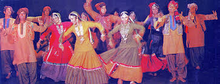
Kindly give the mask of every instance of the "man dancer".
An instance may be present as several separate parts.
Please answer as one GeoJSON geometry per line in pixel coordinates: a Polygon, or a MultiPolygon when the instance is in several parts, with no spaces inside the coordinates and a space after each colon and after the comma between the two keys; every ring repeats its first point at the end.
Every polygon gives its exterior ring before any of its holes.
{"type": "MultiPolygon", "coordinates": [[[[11,35],[10,35],[12,39],[11,40],[15,41],[15,54],[13,64],[16,64],[18,68],[19,78],[20,84],[36,84],[37,79],[36,68],[36,58],[33,43],[34,35],[34,31],[41,32],[42,32],[48,27],[44,26],[38,26],[38,25],[28,21],[27,20],[28,13],[29,13],[27,8],[20,8],[17,13],[18,14],[15,21],[14,26],[13,34],[11,35]]],[[[41,21],[40,20],[39,25],[43,25],[43,21],[41,21]]]]}
{"type": "MultiPolygon", "coordinates": [[[[108,34],[109,31],[112,30],[112,24],[115,23],[115,24],[120,22],[120,17],[113,15],[106,14],[107,9],[106,8],[106,4],[103,2],[97,3],[95,6],[98,11],[99,9],[100,14],[94,11],[91,6],[91,1],[93,0],[86,0],[86,3],[84,4],[84,8],[86,11],[95,21],[100,23],[104,26],[106,34],[108,34]]],[[[108,38],[107,38],[105,42],[102,42],[100,39],[97,50],[101,52],[101,53],[105,51],[115,47],[115,45],[111,46],[107,45],[109,43],[108,38]]],[[[119,39],[121,38],[117,39],[115,40],[121,40],[119,39]]],[[[118,41],[116,42],[119,42],[115,44],[117,44],[120,42],[118,41]]],[[[113,36],[116,37],[118,36],[113,36]]]]}
{"type": "Polygon", "coordinates": [[[14,45],[9,42],[7,37],[8,35],[9,34],[10,34],[12,30],[12,26],[14,22],[15,19],[11,18],[11,14],[14,12],[11,6],[5,6],[3,12],[4,10],[5,17],[0,19],[0,26],[1,34],[0,32],[1,36],[1,58],[2,74],[5,75],[7,74],[6,79],[9,79],[11,76],[12,64],[14,53],[14,45]]]}
{"type": "Polygon", "coordinates": [[[186,25],[186,32],[185,30],[187,38],[186,43],[187,48],[189,48],[191,62],[193,67],[197,68],[195,69],[199,69],[201,68],[201,64],[204,58],[204,45],[205,47],[204,41],[205,37],[204,39],[204,33],[206,30],[205,22],[203,21],[208,20],[218,20],[216,11],[213,11],[213,14],[207,15],[200,14],[196,14],[196,12],[198,8],[197,4],[194,3],[188,4],[189,11],[188,16],[185,17],[189,20],[183,25],[186,25]]]}

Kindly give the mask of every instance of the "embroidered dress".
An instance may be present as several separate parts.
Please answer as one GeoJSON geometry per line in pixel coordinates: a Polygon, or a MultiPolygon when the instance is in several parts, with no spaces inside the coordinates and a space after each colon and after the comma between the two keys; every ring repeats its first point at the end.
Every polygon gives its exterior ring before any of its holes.
{"type": "Polygon", "coordinates": [[[67,74],[65,82],[67,84],[101,84],[108,83],[108,77],[104,70],[104,67],[103,67],[101,62],[92,45],[89,39],[89,28],[93,27],[97,27],[100,31],[104,31],[104,29],[100,23],[98,23],[87,21],[81,21],[79,26],[74,25],[64,33],[64,37],[71,33],[72,31],[76,36],[76,41],[75,46],[74,53],[70,61],[69,62],[67,69],[67,74]]]}
{"type": "MultiPolygon", "coordinates": [[[[167,63],[163,63],[165,64],[163,66],[162,60],[157,59],[160,57],[161,58],[165,58],[163,54],[162,48],[163,42],[162,27],[161,27],[157,29],[156,29],[153,27],[154,23],[159,19],[155,17],[150,17],[148,16],[145,22],[145,24],[150,25],[150,34],[149,34],[150,36],[148,41],[149,41],[147,45],[143,46],[143,48],[147,48],[146,50],[148,51],[142,50],[143,54],[141,62],[142,70],[144,72],[155,72],[159,70],[164,66],[163,69],[165,68],[166,64],[167,63]],[[151,55],[154,53],[155,53],[155,55],[151,55]]],[[[165,60],[163,61],[165,62],[165,60]]]]}
{"type": "Polygon", "coordinates": [[[136,41],[134,40],[133,35],[134,29],[137,29],[141,31],[138,31],[143,33],[145,29],[143,26],[132,23],[129,23],[125,25],[121,24],[117,26],[111,31],[109,32],[108,37],[111,38],[113,34],[119,31],[121,35],[121,42],[119,46],[119,47],[109,50],[101,54],[100,55],[105,65],[106,69],[106,73],[110,76],[114,78],[118,78],[127,81],[136,81],[137,83],[141,83],[142,79],[142,70],[140,65],[141,59],[138,54],[138,45],[136,41]]]}
{"type": "Polygon", "coordinates": [[[71,46],[69,42],[70,41],[63,42],[64,48],[63,52],[59,47],[59,38],[61,34],[62,33],[69,28],[72,24],[71,22],[64,22],[58,25],[53,25],[48,28],[47,31],[46,31],[41,35],[40,39],[44,39],[50,32],[51,34],[49,46],[49,50],[46,56],[44,57],[43,62],[41,69],[41,77],[43,78],[47,77],[52,79],[57,82],[60,81],[65,81],[66,71],[67,65],[73,53],[72,47],[71,46]]]}

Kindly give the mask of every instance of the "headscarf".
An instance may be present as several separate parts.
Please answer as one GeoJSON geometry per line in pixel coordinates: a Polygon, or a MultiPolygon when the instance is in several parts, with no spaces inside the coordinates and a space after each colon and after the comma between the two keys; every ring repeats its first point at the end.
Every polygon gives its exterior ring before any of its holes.
{"type": "MultiPolygon", "coordinates": [[[[152,11],[152,7],[157,7],[155,8],[159,9],[159,5],[154,2],[153,2],[148,5],[150,8],[150,12],[149,17],[152,17],[153,12],[152,11]]],[[[159,12],[159,11],[158,10],[158,12],[159,12]]]]}
{"type": "Polygon", "coordinates": [[[96,9],[100,11],[102,6],[106,6],[107,5],[103,2],[99,2],[101,3],[98,3],[95,5],[96,9]]]}
{"type": "Polygon", "coordinates": [[[70,16],[76,16],[77,18],[81,20],[79,15],[76,11],[72,11],[69,15],[69,16],[68,16],[70,20],[70,16]]]}
{"type": "Polygon", "coordinates": [[[120,16],[127,15],[128,17],[128,12],[126,11],[122,11],[120,15],[120,16]]]}
{"type": "Polygon", "coordinates": [[[19,14],[22,12],[25,12],[26,16],[27,19],[27,17],[29,12],[28,8],[24,7],[25,8],[20,8],[17,12],[17,16],[15,22],[13,23],[17,24],[21,23],[20,22],[19,14]]]}
{"type": "Polygon", "coordinates": [[[52,14],[52,18],[53,16],[57,16],[58,17],[60,22],[62,22],[60,13],[54,12],[52,14]]]}

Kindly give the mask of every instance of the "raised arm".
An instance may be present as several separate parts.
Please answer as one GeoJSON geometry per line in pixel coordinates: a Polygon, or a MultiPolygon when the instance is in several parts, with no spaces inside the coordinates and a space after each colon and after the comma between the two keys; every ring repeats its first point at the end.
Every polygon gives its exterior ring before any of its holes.
{"type": "Polygon", "coordinates": [[[91,21],[87,21],[86,23],[88,27],[88,28],[92,28],[95,27],[99,29],[102,34],[104,34],[104,28],[100,23],[91,21]]]}
{"type": "Polygon", "coordinates": [[[147,17],[144,21],[143,23],[145,26],[145,24],[149,25],[150,24],[149,17],[148,15],[147,17]]]}
{"type": "Polygon", "coordinates": [[[43,16],[39,16],[35,17],[27,17],[27,20],[33,22],[38,22],[38,19],[42,17],[43,16]]]}
{"type": "Polygon", "coordinates": [[[71,26],[67,31],[64,31],[63,37],[65,37],[71,33],[72,33],[74,28],[75,28],[75,26],[71,26]]]}
{"type": "Polygon", "coordinates": [[[34,31],[39,32],[44,32],[47,28],[47,26],[45,25],[38,26],[37,24],[31,22],[31,25],[34,31]]]}
{"type": "Polygon", "coordinates": [[[217,13],[216,11],[212,11],[213,13],[214,14],[204,15],[204,17],[205,19],[203,20],[218,20],[217,13]]]}
{"type": "Polygon", "coordinates": [[[159,20],[154,23],[154,28],[157,29],[163,26],[166,20],[166,16],[164,16],[162,17],[157,19],[159,20]]]}
{"type": "Polygon", "coordinates": [[[89,2],[88,0],[85,4],[84,2],[84,8],[87,13],[95,20],[96,20],[96,17],[100,15],[101,14],[99,14],[93,10],[91,5],[91,1],[89,2]]]}

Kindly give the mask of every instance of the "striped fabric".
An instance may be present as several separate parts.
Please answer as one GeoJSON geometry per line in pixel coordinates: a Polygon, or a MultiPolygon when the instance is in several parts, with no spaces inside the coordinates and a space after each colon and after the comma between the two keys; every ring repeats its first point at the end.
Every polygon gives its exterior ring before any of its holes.
{"type": "Polygon", "coordinates": [[[36,84],[37,78],[36,70],[37,66],[37,63],[35,62],[28,62],[26,63],[22,63],[18,65],[19,80],[20,84],[36,84]]]}
{"type": "Polygon", "coordinates": [[[77,68],[69,66],[67,68],[67,73],[69,74],[67,74],[65,83],[68,84],[107,84],[108,82],[108,77],[103,68],[97,69],[90,71],[92,70],[86,70],[81,68],[77,68]]]}

